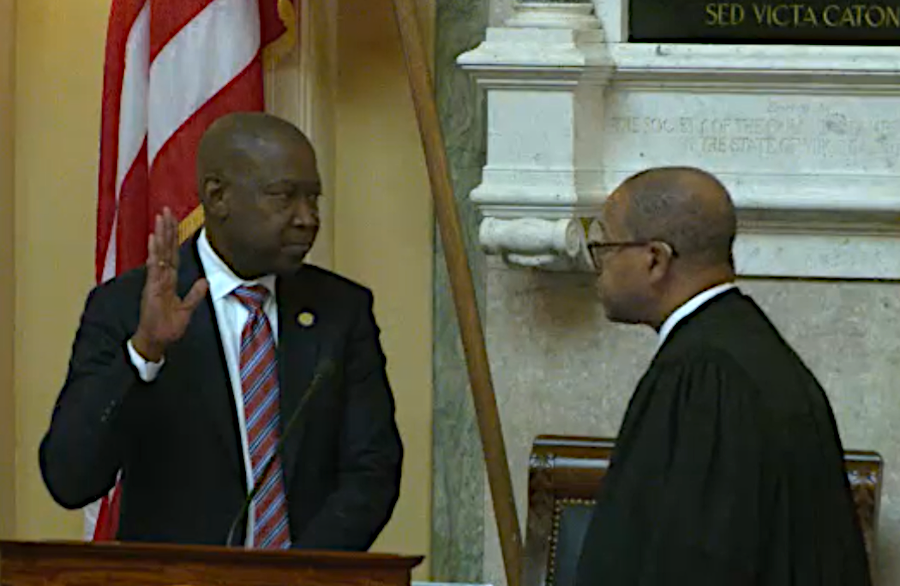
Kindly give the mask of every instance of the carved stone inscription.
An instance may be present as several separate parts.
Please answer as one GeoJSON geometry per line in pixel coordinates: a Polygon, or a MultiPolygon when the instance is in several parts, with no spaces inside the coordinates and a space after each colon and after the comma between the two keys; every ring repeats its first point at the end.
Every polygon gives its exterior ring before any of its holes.
{"type": "Polygon", "coordinates": [[[858,3],[849,5],[829,4],[822,6],[815,6],[799,3],[784,3],[776,4],[760,2],[751,2],[747,5],[737,2],[714,2],[705,4],[705,14],[704,25],[710,27],[736,27],[748,22],[758,27],[776,28],[841,28],[856,29],[863,28],[876,29],[887,28],[900,29],[900,6],[858,3]]]}
{"type": "Polygon", "coordinates": [[[633,42],[705,42],[817,44],[823,41],[831,43],[900,45],[900,5],[895,2],[865,2],[857,0],[809,0],[785,2],[761,0],[734,0],[722,2],[711,2],[707,0],[629,0],[630,9],[629,40],[633,42]]]}
{"type": "Polygon", "coordinates": [[[876,99],[871,104],[823,98],[740,96],[665,96],[634,93],[615,96],[607,112],[606,128],[608,156],[620,161],[623,155],[668,164],[681,161],[749,171],[760,170],[779,172],[836,171],[894,172],[896,161],[900,159],[900,111],[876,99]]]}

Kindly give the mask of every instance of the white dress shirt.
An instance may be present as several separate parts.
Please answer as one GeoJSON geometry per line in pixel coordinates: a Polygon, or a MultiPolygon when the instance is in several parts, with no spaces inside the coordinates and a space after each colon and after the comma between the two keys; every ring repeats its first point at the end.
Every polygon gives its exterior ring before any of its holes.
{"type": "MultiPolygon", "coordinates": [[[[251,464],[245,419],[243,393],[240,374],[240,348],[242,331],[250,313],[239,300],[231,294],[238,286],[263,285],[271,292],[264,304],[263,309],[270,323],[276,344],[278,340],[278,314],[275,296],[275,277],[270,275],[253,281],[243,280],[232,271],[213,249],[208,240],[204,227],[199,235],[197,243],[199,258],[209,286],[209,294],[212,300],[235,402],[244,462],[248,494],[253,485],[253,469],[251,464]]],[[[130,340],[128,346],[129,355],[141,378],[146,382],[153,382],[164,364],[164,359],[156,363],[147,362],[135,351],[130,340]]],[[[255,512],[251,505],[248,516],[246,547],[252,547],[255,512]]]]}
{"type": "Polygon", "coordinates": [[[682,320],[694,312],[711,299],[736,287],[736,283],[725,283],[713,287],[698,294],[689,300],[669,315],[663,324],[659,331],[658,348],[661,347],[675,326],[682,320]]]}

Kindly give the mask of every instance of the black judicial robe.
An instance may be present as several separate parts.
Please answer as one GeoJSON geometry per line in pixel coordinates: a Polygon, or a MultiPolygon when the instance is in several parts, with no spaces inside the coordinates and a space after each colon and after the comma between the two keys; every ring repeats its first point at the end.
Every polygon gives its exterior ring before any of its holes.
{"type": "Polygon", "coordinates": [[[578,569],[577,586],[867,586],[871,584],[865,547],[843,466],[843,450],[830,405],[820,385],[754,302],[735,289],[715,297],[677,325],[658,352],[631,399],[608,472],[586,535],[578,569]]]}

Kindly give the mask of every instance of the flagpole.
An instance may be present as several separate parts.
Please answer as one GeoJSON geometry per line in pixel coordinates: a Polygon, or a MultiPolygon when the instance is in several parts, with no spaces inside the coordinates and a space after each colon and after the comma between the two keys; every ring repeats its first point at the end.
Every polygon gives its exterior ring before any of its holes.
{"type": "Polygon", "coordinates": [[[462,231],[453,193],[446,154],[439,121],[430,71],[413,0],[392,0],[406,61],[408,76],[430,179],[431,189],[463,345],[484,454],[508,586],[519,586],[522,563],[522,541],[505,446],[472,277],[463,241],[462,231]]]}

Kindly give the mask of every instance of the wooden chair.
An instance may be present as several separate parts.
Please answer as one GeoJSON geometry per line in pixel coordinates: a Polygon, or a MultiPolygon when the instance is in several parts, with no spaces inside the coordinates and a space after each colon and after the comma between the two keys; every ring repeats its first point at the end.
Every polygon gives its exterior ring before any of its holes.
{"type": "MultiPolygon", "coordinates": [[[[539,436],[534,442],[529,465],[529,502],[526,533],[524,580],[523,586],[572,586],[583,539],[590,519],[595,497],[608,467],[615,440],[602,438],[551,436],[539,436]]],[[[882,484],[882,458],[875,452],[848,451],[845,455],[846,468],[865,535],[866,546],[871,560],[875,545],[882,484]]]]}

